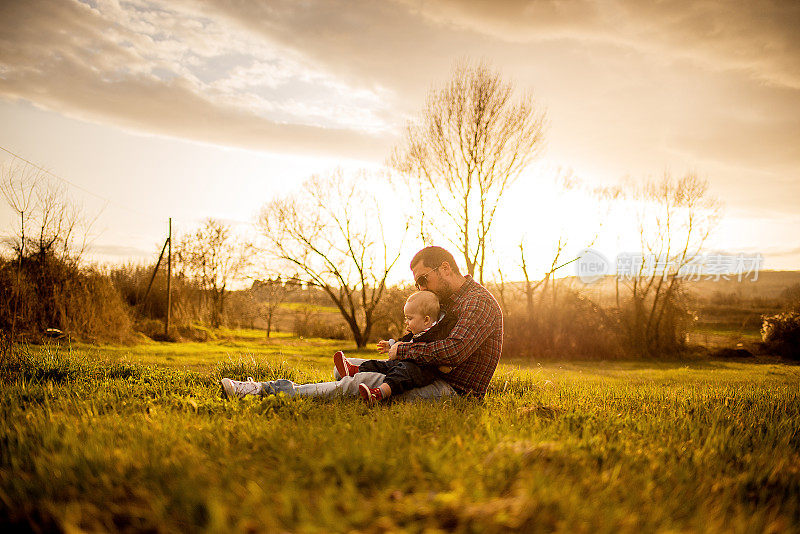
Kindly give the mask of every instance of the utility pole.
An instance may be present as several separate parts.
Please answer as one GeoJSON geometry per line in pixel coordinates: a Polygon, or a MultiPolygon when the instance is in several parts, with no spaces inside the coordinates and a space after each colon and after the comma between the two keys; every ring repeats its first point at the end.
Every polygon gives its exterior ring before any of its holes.
{"type": "Polygon", "coordinates": [[[172,251],[171,240],[172,236],[171,225],[172,220],[170,216],[169,220],[169,224],[168,245],[169,243],[167,265],[168,269],[167,276],[167,305],[165,327],[165,337],[169,336],[169,330],[171,315],[171,265],[172,251]]]}
{"type": "Polygon", "coordinates": [[[163,257],[163,255],[166,250],[169,243],[169,239],[165,241],[156,264],[149,282],[148,287],[143,298],[139,303],[141,305],[147,300],[159,267],[163,257]]]}

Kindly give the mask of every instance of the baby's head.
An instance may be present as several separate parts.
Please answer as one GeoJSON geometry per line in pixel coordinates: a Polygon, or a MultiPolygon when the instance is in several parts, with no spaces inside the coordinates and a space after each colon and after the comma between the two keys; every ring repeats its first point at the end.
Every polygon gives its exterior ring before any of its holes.
{"type": "Polygon", "coordinates": [[[404,314],[408,330],[414,334],[417,334],[429,328],[439,317],[440,306],[439,301],[436,295],[430,291],[418,291],[409,296],[404,307],[404,314]]]}

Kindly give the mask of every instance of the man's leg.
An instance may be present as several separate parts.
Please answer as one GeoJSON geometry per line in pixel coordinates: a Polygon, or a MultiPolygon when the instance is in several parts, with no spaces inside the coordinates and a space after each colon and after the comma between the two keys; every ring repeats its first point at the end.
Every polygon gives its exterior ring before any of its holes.
{"type": "Polygon", "coordinates": [[[288,381],[282,381],[264,382],[264,391],[270,391],[270,386],[284,392],[290,396],[358,396],[360,384],[365,384],[370,387],[377,387],[385,380],[385,374],[365,372],[352,377],[344,377],[337,381],[306,384],[295,384],[288,381]],[[276,382],[282,382],[277,385],[276,382]]]}
{"type": "Polygon", "coordinates": [[[432,383],[424,387],[412,389],[396,397],[392,397],[397,401],[408,402],[413,402],[425,399],[433,399],[453,396],[457,395],[456,391],[444,380],[438,379],[432,383]]]}
{"type": "MultiPolygon", "coordinates": [[[[353,377],[345,377],[338,381],[298,385],[288,380],[283,379],[267,382],[239,382],[222,379],[223,389],[227,397],[242,397],[250,395],[260,395],[283,392],[290,396],[298,395],[321,396],[354,396],[359,395],[359,385],[364,384],[371,388],[377,387],[385,380],[385,375],[378,373],[359,373],[353,377]],[[227,380],[229,382],[228,387],[224,387],[227,380]]],[[[425,387],[413,389],[396,397],[397,401],[414,401],[422,399],[432,399],[457,395],[454,389],[444,381],[440,379],[425,387]]]]}

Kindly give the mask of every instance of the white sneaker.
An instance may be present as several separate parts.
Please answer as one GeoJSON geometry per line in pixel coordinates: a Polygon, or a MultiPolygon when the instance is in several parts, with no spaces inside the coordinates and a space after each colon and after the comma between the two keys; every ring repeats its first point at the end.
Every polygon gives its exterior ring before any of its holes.
{"type": "Polygon", "coordinates": [[[262,383],[254,381],[250,376],[246,382],[231,380],[227,378],[223,378],[220,382],[222,389],[223,397],[230,399],[236,397],[243,398],[248,395],[261,395],[262,391],[262,383]]]}

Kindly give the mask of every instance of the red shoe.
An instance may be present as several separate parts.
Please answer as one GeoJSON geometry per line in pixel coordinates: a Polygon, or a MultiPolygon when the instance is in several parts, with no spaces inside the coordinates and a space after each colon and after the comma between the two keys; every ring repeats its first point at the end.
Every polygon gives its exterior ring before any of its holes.
{"type": "Polygon", "coordinates": [[[380,388],[369,388],[366,384],[359,384],[359,392],[362,398],[366,403],[371,405],[379,402],[383,400],[383,394],[380,388]]]}
{"type": "Polygon", "coordinates": [[[359,372],[359,366],[351,364],[344,355],[342,351],[337,351],[333,357],[335,366],[337,371],[341,377],[351,377],[359,372]]]}

